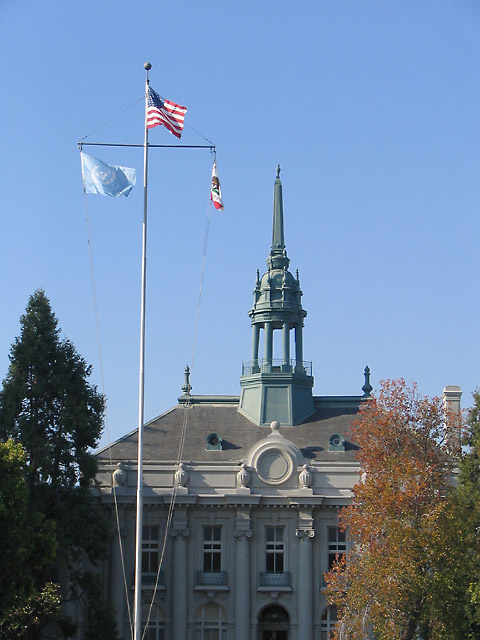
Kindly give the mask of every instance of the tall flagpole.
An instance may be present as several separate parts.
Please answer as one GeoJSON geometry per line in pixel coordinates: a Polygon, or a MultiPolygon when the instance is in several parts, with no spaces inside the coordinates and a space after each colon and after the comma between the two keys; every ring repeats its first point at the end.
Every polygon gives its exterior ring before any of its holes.
{"type": "Polygon", "coordinates": [[[144,409],[145,361],[145,319],[146,297],[146,273],[147,223],[148,165],[148,137],[147,118],[149,77],[148,73],[152,66],[148,61],[144,66],[146,72],[145,95],[145,127],[144,150],[144,212],[142,242],[142,275],[141,298],[141,320],[140,343],[139,392],[138,452],[136,527],[135,583],[134,600],[134,640],[142,640],[141,612],[142,605],[141,600],[142,550],[143,510],[143,443],[144,409]]]}

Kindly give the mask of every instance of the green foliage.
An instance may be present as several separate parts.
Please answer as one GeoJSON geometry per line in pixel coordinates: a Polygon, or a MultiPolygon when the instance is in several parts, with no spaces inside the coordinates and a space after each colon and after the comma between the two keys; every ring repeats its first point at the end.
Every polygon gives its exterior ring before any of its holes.
{"type": "Polygon", "coordinates": [[[478,640],[480,636],[480,482],[480,390],[477,389],[473,394],[474,404],[469,413],[467,423],[467,432],[465,438],[466,452],[460,464],[457,497],[457,505],[461,512],[465,525],[465,530],[462,541],[462,555],[468,586],[468,601],[465,616],[469,624],[469,630],[465,637],[471,640],[478,640]]]}
{"type": "MultiPolygon", "coordinates": [[[[57,586],[48,582],[40,592],[34,595],[12,607],[8,616],[0,620],[0,637],[4,640],[36,640],[44,627],[50,623],[57,621],[61,615],[61,600],[57,586]]],[[[64,627],[62,631],[66,637],[73,633],[73,627],[64,627]]]]}
{"type": "Polygon", "coordinates": [[[22,443],[28,454],[28,469],[32,488],[38,485],[50,487],[53,493],[59,488],[71,488],[79,484],[87,486],[95,476],[96,468],[90,449],[96,446],[102,431],[103,415],[103,399],[94,386],[87,382],[92,370],[78,354],[70,341],[60,339],[57,320],[43,291],[38,289],[31,297],[25,313],[21,319],[21,336],[15,340],[10,353],[10,367],[0,395],[0,436],[4,439],[10,437],[22,443]]]}
{"type": "Polygon", "coordinates": [[[86,604],[85,608],[87,612],[85,623],[85,629],[84,636],[85,640],[96,640],[101,637],[104,640],[118,640],[118,636],[115,619],[111,607],[104,603],[102,592],[102,588],[99,579],[89,572],[85,572],[79,579],[79,585],[83,590],[82,597],[86,604]]]}
{"type": "Polygon", "coordinates": [[[0,442],[0,539],[2,543],[2,552],[0,556],[0,620],[15,603],[21,602],[34,593],[34,572],[54,559],[57,544],[55,534],[54,521],[45,519],[43,515],[30,507],[28,486],[25,480],[26,453],[21,445],[9,440],[4,443],[0,442]]]}
{"type": "MultiPolygon", "coordinates": [[[[85,555],[93,564],[104,557],[109,538],[109,522],[91,490],[96,471],[96,461],[91,451],[98,443],[103,425],[104,403],[96,388],[87,381],[92,371],[68,339],[61,339],[57,320],[43,291],[38,289],[30,298],[25,313],[21,318],[21,333],[12,346],[9,369],[0,394],[0,440],[7,441],[10,454],[14,450],[21,454],[20,469],[12,478],[12,490],[18,494],[18,504],[23,506],[15,515],[7,496],[0,500],[0,526],[9,522],[12,526],[4,561],[8,570],[16,564],[24,570],[20,582],[12,591],[17,611],[26,619],[36,611],[40,619],[45,619],[38,612],[41,604],[52,605],[46,612],[46,618],[57,617],[57,627],[62,634],[70,633],[69,627],[53,606],[52,591],[46,584],[56,580],[60,568],[68,573],[73,581],[81,579],[76,569],[85,555]],[[13,442],[21,444],[23,448],[15,448],[13,442]]],[[[8,587],[8,573],[2,572],[0,564],[0,589],[8,587]]],[[[89,599],[88,605],[93,607],[93,599],[89,599]]]]}

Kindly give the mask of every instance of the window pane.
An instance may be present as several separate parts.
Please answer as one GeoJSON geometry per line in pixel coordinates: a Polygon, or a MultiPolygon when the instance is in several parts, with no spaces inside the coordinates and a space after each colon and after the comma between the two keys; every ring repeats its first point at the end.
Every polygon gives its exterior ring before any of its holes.
{"type": "Polygon", "coordinates": [[[266,527],[265,559],[265,563],[266,571],[270,573],[283,573],[285,569],[284,566],[284,550],[285,550],[283,541],[284,535],[284,527],[266,527]]]}
{"type": "Polygon", "coordinates": [[[203,572],[217,572],[221,571],[222,558],[221,526],[207,526],[203,528],[203,572]]]}
{"type": "Polygon", "coordinates": [[[321,636],[322,640],[329,640],[333,635],[334,626],[337,621],[337,610],[335,605],[331,605],[327,607],[322,615],[322,619],[321,626],[322,631],[321,636]]]}
{"type": "Polygon", "coordinates": [[[275,572],[278,573],[283,573],[284,571],[284,558],[283,553],[281,554],[276,554],[276,563],[275,572]]]}
{"type": "Polygon", "coordinates": [[[160,553],[159,530],[159,525],[149,525],[142,528],[142,573],[156,573],[158,569],[160,553]]]}

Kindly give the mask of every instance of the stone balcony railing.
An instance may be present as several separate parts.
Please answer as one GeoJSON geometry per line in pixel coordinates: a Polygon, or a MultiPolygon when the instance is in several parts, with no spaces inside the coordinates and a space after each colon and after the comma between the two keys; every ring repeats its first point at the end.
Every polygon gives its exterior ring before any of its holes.
{"type": "Polygon", "coordinates": [[[280,572],[276,573],[268,572],[260,572],[260,579],[259,583],[261,587],[290,587],[290,572],[280,572]]]}
{"type": "MultiPolygon", "coordinates": [[[[142,573],[142,586],[149,586],[153,587],[156,583],[157,577],[157,573],[142,573]]],[[[158,581],[158,586],[165,586],[165,573],[163,569],[161,569],[158,581]]]]}
{"type": "Polygon", "coordinates": [[[196,584],[199,586],[223,586],[227,585],[227,571],[212,572],[196,571],[196,584]]]}

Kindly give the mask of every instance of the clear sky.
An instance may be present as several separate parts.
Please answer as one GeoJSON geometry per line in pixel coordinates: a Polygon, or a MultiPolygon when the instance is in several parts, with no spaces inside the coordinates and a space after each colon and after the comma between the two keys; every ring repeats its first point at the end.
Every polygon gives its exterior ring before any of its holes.
{"type": "MultiPolygon", "coordinates": [[[[404,377],[429,395],[441,394],[445,385],[461,384],[464,408],[471,404],[471,393],[479,383],[480,95],[480,5],[477,0],[325,0],[127,1],[3,0],[0,5],[1,161],[2,211],[0,237],[1,308],[0,317],[0,375],[6,376],[10,346],[19,332],[19,319],[34,289],[43,287],[64,333],[93,367],[92,382],[102,386],[86,225],[89,218],[110,438],[115,439],[137,427],[141,233],[143,211],[141,148],[90,148],[90,152],[108,162],[137,168],[138,184],[127,199],[83,195],[77,141],[143,143],[144,61],[151,61],[150,85],[163,96],[188,107],[183,144],[204,144],[201,134],[214,142],[226,211],[212,212],[192,383],[194,394],[238,394],[242,360],[250,359],[251,330],[248,316],[257,267],[263,273],[271,239],[272,198],[276,164],[282,167],[286,244],[293,272],[299,268],[305,310],[304,358],[313,362],[316,395],[360,395],[365,364],[370,365],[374,388],[382,379],[404,377]]],[[[150,154],[147,311],[146,420],[172,407],[182,390],[184,365],[191,363],[209,197],[212,157],[208,150],[153,149],[150,154]]],[[[159,126],[149,133],[152,144],[175,144],[178,140],[159,126]]]]}

